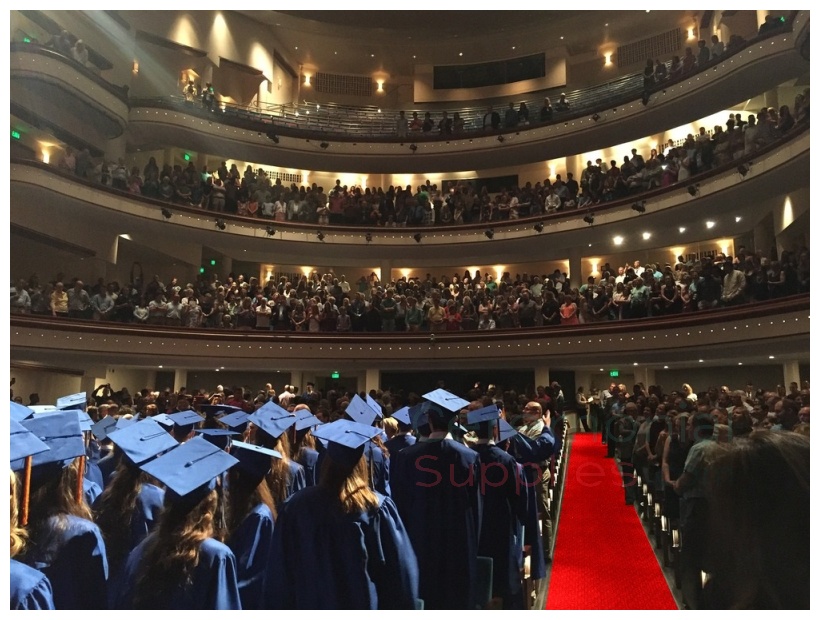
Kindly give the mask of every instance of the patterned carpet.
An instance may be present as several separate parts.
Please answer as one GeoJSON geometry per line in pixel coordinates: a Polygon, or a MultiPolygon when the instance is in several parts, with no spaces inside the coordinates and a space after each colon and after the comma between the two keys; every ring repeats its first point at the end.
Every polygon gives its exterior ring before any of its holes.
{"type": "Polygon", "coordinates": [[[592,433],[578,433],[573,438],[547,601],[547,609],[572,609],[583,610],[606,609],[657,609],[676,610],[677,606],[668,588],[666,581],[634,507],[625,504],[620,475],[613,459],[604,458],[606,448],[600,444],[600,436],[592,433]]]}

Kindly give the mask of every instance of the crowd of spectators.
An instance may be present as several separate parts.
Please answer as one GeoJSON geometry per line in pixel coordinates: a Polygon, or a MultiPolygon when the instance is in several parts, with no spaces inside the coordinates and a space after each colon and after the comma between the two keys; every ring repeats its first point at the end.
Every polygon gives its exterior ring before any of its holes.
{"type": "MultiPolygon", "coordinates": [[[[685,608],[802,608],[808,606],[808,587],[793,587],[808,560],[808,552],[787,540],[800,535],[789,528],[781,534],[777,531],[784,522],[794,523],[791,518],[808,506],[808,463],[810,399],[809,382],[758,390],[750,380],[744,387],[712,386],[698,394],[688,383],[667,394],[658,386],[635,385],[631,391],[624,385],[611,384],[588,400],[579,389],[578,412],[590,411],[590,424],[601,430],[608,457],[619,457],[627,505],[637,501],[648,520],[666,520],[665,532],[681,532],[679,566],[680,584],[685,608]],[[793,562],[792,568],[784,571],[771,571],[771,567],[793,562]],[[769,563],[760,561],[760,548],[769,563]],[[701,573],[708,575],[705,585],[701,573]]],[[[663,544],[672,544],[671,536],[663,544]]]]}
{"type": "Polygon", "coordinates": [[[79,177],[134,194],[181,205],[199,207],[216,213],[228,213],[279,221],[367,227],[397,227],[481,223],[512,220],[577,209],[638,195],[643,192],[686,182],[692,176],[729,163],[768,145],[809,120],[809,93],[808,89],[796,98],[792,113],[788,106],[761,109],[756,115],[731,114],[724,127],[716,125],[711,132],[704,127],[678,144],[672,140],[651,150],[646,157],[633,148],[620,165],[616,160],[588,162],[578,178],[571,172],[544,181],[506,188],[495,194],[470,182],[445,183],[441,188],[429,181],[417,188],[393,186],[386,189],[342,185],[339,179],[329,192],[314,183],[311,187],[284,184],[261,169],[254,170],[249,164],[242,173],[234,163],[230,167],[223,161],[214,171],[205,166],[199,171],[192,161],[185,166],[164,164],[161,168],[152,157],[142,170],[135,166],[129,171],[122,157],[115,162],[95,162],[87,149],[75,153],[70,147],[57,162],[58,167],[79,177]]]}
{"type": "Polygon", "coordinates": [[[497,282],[495,275],[479,273],[425,278],[416,277],[380,282],[375,273],[350,284],[343,275],[313,273],[309,276],[270,278],[266,283],[240,274],[221,283],[215,276],[200,275],[195,282],[184,283],[175,278],[166,284],[157,276],[146,282],[137,263],[127,284],[99,280],[89,287],[77,278],[68,281],[61,273],[51,282],[40,282],[36,275],[11,287],[10,307],[12,313],[179,327],[300,332],[421,332],[489,330],[592,323],[679,314],[777,298],[809,291],[809,250],[785,251],[778,261],[740,247],[735,258],[720,254],[691,262],[680,256],[676,264],[630,264],[613,267],[607,263],[578,288],[569,286],[567,274],[556,270],[553,274],[513,276],[505,272],[497,282]]]}

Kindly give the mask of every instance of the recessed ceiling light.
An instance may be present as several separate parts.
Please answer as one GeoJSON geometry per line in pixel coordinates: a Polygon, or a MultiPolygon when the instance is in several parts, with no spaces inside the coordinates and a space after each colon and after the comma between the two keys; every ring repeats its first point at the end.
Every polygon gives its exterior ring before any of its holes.
{"type": "Polygon", "coordinates": [[[706,221],[706,225],[707,229],[711,229],[712,228],[715,226],[715,222],[710,220],[711,221],[706,221]]]}
{"type": "Polygon", "coordinates": [[[515,50],[516,48],[516,46],[512,46],[512,50],[515,50]]]}
{"type": "Polygon", "coordinates": [[[633,365],[634,366],[638,366],[638,362],[634,362],[633,365]]]}
{"type": "Polygon", "coordinates": [[[589,242],[588,247],[592,247],[592,243],[590,243],[589,242]]]}
{"type": "Polygon", "coordinates": [[[564,40],[564,36],[562,36],[561,35],[560,40],[564,40]]]}
{"type": "Polygon", "coordinates": [[[642,237],[645,241],[646,240],[650,239],[651,235],[652,234],[648,232],[644,232],[643,234],[642,232],[642,237]]]}
{"type": "Polygon", "coordinates": [[[608,27],[609,25],[609,23],[605,23],[605,27],[608,27]]]}
{"type": "Polygon", "coordinates": [[[686,231],[686,227],[679,227],[679,231],[680,233],[684,233],[686,231]]]}
{"type": "Polygon", "coordinates": [[[371,58],[375,56],[376,55],[371,53],[370,56],[371,58]]]}
{"type": "Polygon", "coordinates": [[[602,372],[605,370],[602,368],[600,368],[599,371],[602,372]]]}
{"type": "Polygon", "coordinates": [[[738,365],[741,366],[744,364],[742,362],[738,362],[738,365]]]}
{"type": "Polygon", "coordinates": [[[736,215],[735,220],[736,223],[741,221],[742,219],[742,217],[741,216],[737,216],[736,215]]]}
{"type": "Polygon", "coordinates": [[[775,359],[775,357],[776,356],[772,355],[767,356],[770,358],[768,359],[775,359]]]}
{"type": "Polygon", "coordinates": [[[459,55],[460,57],[464,55],[463,54],[462,52],[459,52],[459,55]]]}
{"type": "Polygon", "coordinates": [[[163,368],[163,365],[159,365],[158,368],[161,369],[163,368]]]}
{"type": "Polygon", "coordinates": [[[613,243],[616,245],[620,245],[622,244],[624,240],[622,236],[615,236],[613,239],[613,243]]]}
{"type": "Polygon", "coordinates": [[[697,360],[700,362],[698,363],[702,363],[705,361],[702,359],[697,360]]]}
{"type": "Polygon", "coordinates": [[[413,55],[413,59],[416,59],[416,55],[413,55]]]}
{"type": "Polygon", "coordinates": [[[670,367],[668,365],[663,365],[665,366],[662,368],[667,369],[670,367]]]}
{"type": "Polygon", "coordinates": [[[334,51],[334,55],[337,55],[339,53],[336,51],[334,51]]]}
{"type": "Polygon", "coordinates": [[[297,50],[298,50],[298,46],[295,46],[294,49],[297,50]]]}

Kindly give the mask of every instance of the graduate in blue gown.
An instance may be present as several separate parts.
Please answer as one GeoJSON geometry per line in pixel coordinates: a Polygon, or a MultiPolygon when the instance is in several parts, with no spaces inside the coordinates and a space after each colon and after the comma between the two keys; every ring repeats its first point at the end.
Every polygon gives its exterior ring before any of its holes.
{"type": "Polygon", "coordinates": [[[274,403],[268,402],[250,416],[248,420],[254,424],[250,429],[248,442],[257,445],[273,450],[280,454],[281,458],[272,459],[271,469],[266,478],[277,510],[288,497],[307,486],[305,471],[301,465],[290,458],[291,451],[288,430],[297,422],[297,417],[291,414],[274,403]]]}
{"type": "MultiPolygon", "coordinates": [[[[382,428],[377,428],[378,433],[373,440],[365,445],[364,454],[367,462],[368,478],[371,488],[384,495],[391,496],[390,477],[390,465],[389,454],[382,439],[383,433],[382,428]]],[[[381,415],[381,411],[377,404],[369,397],[369,403],[355,394],[345,409],[346,418],[355,422],[369,426],[381,415]]]]}
{"type": "Polygon", "coordinates": [[[165,507],[155,530],[132,551],[126,562],[123,575],[114,600],[116,609],[241,610],[235,556],[226,545],[212,538],[217,507],[216,478],[238,461],[201,437],[195,437],[160,457],[142,465],[142,469],[166,485],[165,507]]]}
{"type": "Polygon", "coordinates": [[[414,552],[401,519],[391,499],[371,490],[367,482],[367,470],[362,446],[379,433],[379,429],[345,420],[340,420],[315,429],[315,436],[328,442],[327,455],[323,460],[319,485],[294,494],[284,505],[278,517],[274,535],[274,556],[268,593],[268,609],[415,609],[418,592],[418,569],[414,552]]]}
{"type": "MultiPolygon", "coordinates": [[[[85,446],[76,413],[68,411],[41,414],[20,423],[44,441],[51,449],[33,457],[29,511],[29,543],[21,559],[27,564],[44,573],[51,583],[55,608],[63,610],[106,609],[108,569],[105,546],[100,530],[91,520],[91,511],[78,491],[78,482],[81,486],[78,457],[85,457],[85,446]]],[[[11,469],[20,470],[24,464],[14,463],[11,469]]]]}
{"type": "Polygon", "coordinates": [[[479,489],[478,453],[448,438],[448,426],[456,412],[470,403],[449,395],[438,399],[447,405],[426,402],[420,415],[426,415],[432,432],[428,438],[402,450],[393,456],[395,460],[391,482],[394,501],[407,528],[418,559],[420,572],[420,593],[425,609],[474,609],[477,603],[478,547],[480,530],[481,500],[479,489]]]}
{"type": "Polygon", "coordinates": [[[398,422],[398,432],[390,439],[385,442],[385,446],[388,450],[390,454],[396,454],[401,450],[416,443],[416,439],[412,434],[412,424],[410,419],[408,407],[403,407],[390,416],[398,422]]]}
{"type": "MultiPolygon", "coordinates": [[[[19,525],[19,484],[15,473],[10,471],[10,610],[21,610],[54,609],[53,593],[49,580],[43,573],[14,559],[25,547],[27,534],[24,528],[19,525]]],[[[48,446],[12,418],[10,443],[11,449],[11,461],[17,461],[49,450],[48,446]]]]}
{"type": "Polygon", "coordinates": [[[292,460],[300,464],[304,468],[306,480],[306,486],[310,487],[314,486],[318,483],[319,471],[318,467],[320,454],[317,448],[316,442],[311,429],[323,423],[315,415],[310,415],[297,421],[293,427],[294,439],[292,443],[292,460]]]}
{"type": "Polygon", "coordinates": [[[272,458],[280,458],[278,453],[260,446],[234,441],[231,446],[231,454],[240,461],[228,472],[227,497],[227,544],[235,555],[237,566],[237,580],[243,610],[264,610],[264,591],[268,569],[272,560],[271,553],[274,525],[274,505],[265,477],[270,470],[272,458]]]}
{"type": "Polygon", "coordinates": [[[131,426],[111,433],[110,437],[122,455],[121,461],[109,485],[95,507],[96,522],[105,536],[110,573],[109,580],[109,593],[112,599],[117,590],[126,559],[132,550],[154,529],[163,507],[164,491],[156,480],[138,467],[177,445],[173,437],[154,420],[147,418],[131,426]]]}
{"type": "Polygon", "coordinates": [[[493,577],[492,592],[494,597],[502,598],[504,609],[524,609],[524,599],[521,573],[523,566],[523,539],[524,527],[527,517],[527,491],[522,467],[508,454],[495,443],[499,414],[497,406],[494,404],[468,412],[467,421],[475,431],[478,441],[471,446],[479,455],[481,476],[479,486],[482,497],[482,525],[479,544],[479,555],[493,559],[493,577]]]}

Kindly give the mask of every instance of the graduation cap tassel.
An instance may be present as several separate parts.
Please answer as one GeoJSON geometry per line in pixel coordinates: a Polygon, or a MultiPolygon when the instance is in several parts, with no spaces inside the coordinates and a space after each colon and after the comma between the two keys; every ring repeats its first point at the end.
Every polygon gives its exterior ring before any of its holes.
{"type": "Polygon", "coordinates": [[[32,465],[32,456],[27,456],[25,460],[24,476],[23,481],[23,492],[21,512],[21,525],[24,526],[28,525],[29,513],[30,485],[32,465]]]}
{"type": "Polygon", "coordinates": [[[80,456],[77,474],[77,503],[80,504],[84,501],[83,485],[85,465],[86,456],[80,456]]]}

